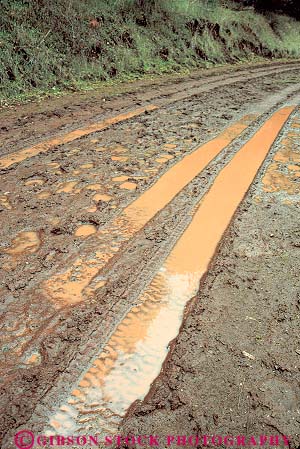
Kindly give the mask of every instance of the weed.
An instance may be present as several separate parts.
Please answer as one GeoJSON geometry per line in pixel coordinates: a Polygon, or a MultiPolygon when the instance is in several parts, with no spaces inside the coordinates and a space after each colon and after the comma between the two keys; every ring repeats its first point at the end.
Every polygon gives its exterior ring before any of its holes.
{"type": "Polygon", "coordinates": [[[193,69],[216,63],[220,64],[249,60],[255,57],[272,58],[298,58],[300,54],[300,23],[288,17],[274,14],[260,15],[251,10],[235,9],[216,0],[85,0],[1,0],[0,30],[0,99],[20,97],[29,92],[51,89],[78,89],[84,84],[126,77],[136,78],[146,73],[154,74],[193,69]]]}

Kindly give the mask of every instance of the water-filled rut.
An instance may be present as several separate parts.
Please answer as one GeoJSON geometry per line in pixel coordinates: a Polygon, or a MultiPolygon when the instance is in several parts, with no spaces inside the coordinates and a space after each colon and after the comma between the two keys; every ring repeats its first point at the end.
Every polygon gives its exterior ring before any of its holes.
{"type": "Polygon", "coordinates": [[[149,285],[139,298],[139,304],[132,309],[117,327],[103,350],[74,387],[69,397],[50,418],[47,432],[62,434],[85,432],[99,433],[103,435],[115,433],[122,418],[131,404],[137,399],[142,399],[148,391],[151,383],[158,374],[167,353],[168,344],[178,333],[185,305],[197,292],[200,280],[205,273],[220,241],[233,216],[286,120],[294,110],[294,106],[283,108],[274,113],[221,171],[199,205],[190,224],[184,232],[149,285]]]}

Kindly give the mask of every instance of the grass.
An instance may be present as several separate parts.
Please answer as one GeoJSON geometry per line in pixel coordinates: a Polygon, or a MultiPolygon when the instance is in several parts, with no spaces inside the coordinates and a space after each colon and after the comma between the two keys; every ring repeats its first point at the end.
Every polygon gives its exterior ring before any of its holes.
{"type": "Polygon", "coordinates": [[[267,16],[260,15],[251,10],[236,10],[231,5],[223,6],[216,0],[147,0],[145,9],[137,7],[136,0],[2,0],[0,20],[0,100],[9,100],[44,91],[75,90],[99,82],[113,79],[138,78],[146,74],[156,74],[195,69],[212,65],[252,60],[256,58],[300,58],[300,23],[290,17],[271,14],[267,16]]]}

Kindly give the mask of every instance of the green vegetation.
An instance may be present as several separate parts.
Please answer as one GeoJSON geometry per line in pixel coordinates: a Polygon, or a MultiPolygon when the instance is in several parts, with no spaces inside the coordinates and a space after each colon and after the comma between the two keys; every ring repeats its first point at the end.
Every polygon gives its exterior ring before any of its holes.
{"type": "Polygon", "coordinates": [[[262,15],[249,8],[242,9],[233,3],[229,5],[217,0],[34,0],[1,0],[0,31],[0,74],[1,98],[13,98],[34,90],[61,89],[77,89],[89,83],[114,78],[136,78],[146,73],[160,73],[193,69],[213,64],[233,63],[258,58],[300,58],[300,23],[288,16],[272,14],[262,15]]]}
{"type": "Polygon", "coordinates": [[[300,7],[299,0],[233,0],[240,4],[248,6],[253,6],[257,11],[262,12],[272,11],[273,12],[277,12],[290,15],[299,19],[300,19],[300,7]]]}

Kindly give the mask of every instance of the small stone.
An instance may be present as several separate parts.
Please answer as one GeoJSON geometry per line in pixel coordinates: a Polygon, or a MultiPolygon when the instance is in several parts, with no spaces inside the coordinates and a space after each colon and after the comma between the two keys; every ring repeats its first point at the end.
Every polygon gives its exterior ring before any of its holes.
{"type": "Polygon", "coordinates": [[[255,360],[255,357],[251,354],[245,351],[242,351],[242,354],[246,357],[252,360],[255,360]]]}

